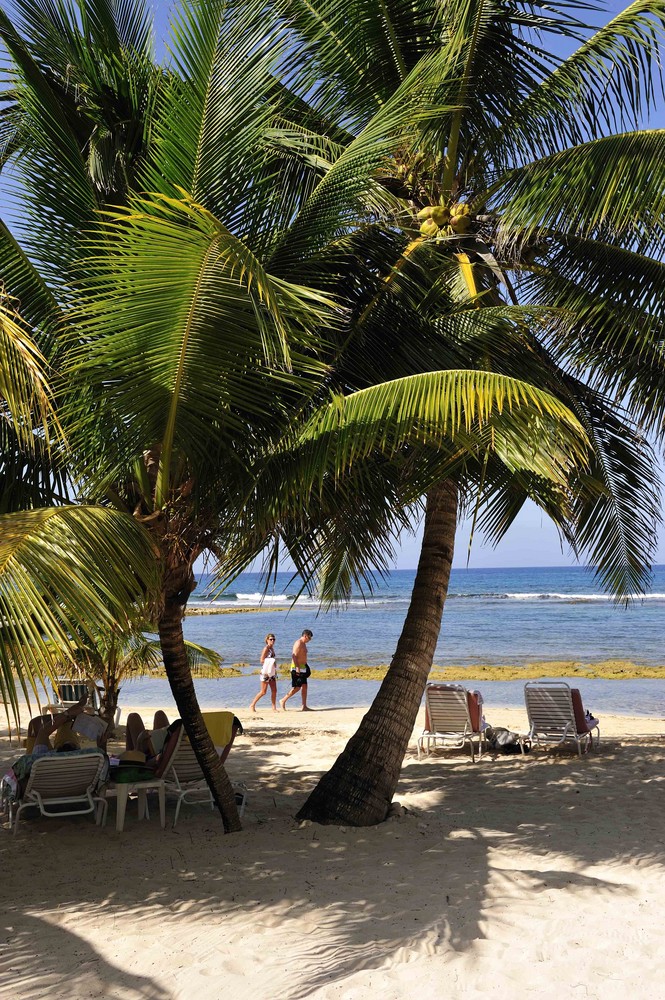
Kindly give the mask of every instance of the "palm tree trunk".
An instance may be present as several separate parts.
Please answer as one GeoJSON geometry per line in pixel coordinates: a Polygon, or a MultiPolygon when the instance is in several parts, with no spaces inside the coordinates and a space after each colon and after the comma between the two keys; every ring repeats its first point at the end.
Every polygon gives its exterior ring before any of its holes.
{"type": "Polygon", "coordinates": [[[115,718],[119,696],[119,688],[115,677],[110,683],[105,684],[103,692],[100,697],[100,705],[99,714],[112,728],[109,734],[113,735],[115,731],[115,718]]]}
{"type": "Polygon", "coordinates": [[[385,819],[396,788],[407,747],[411,737],[436,648],[451,570],[457,521],[458,493],[456,484],[446,481],[433,488],[427,495],[423,542],[409,608],[392,662],[375,699],[359,728],[329,772],[325,774],[297,815],[298,820],[308,819],[321,823],[342,823],[355,826],[373,825],[385,819]]]}
{"type": "Polygon", "coordinates": [[[102,659],[99,669],[99,677],[103,686],[103,690],[100,696],[100,707],[99,714],[111,728],[109,732],[111,736],[115,734],[115,718],[119,696],[119,689],[117,673],[117,652],[115,644],[111,644],[106,654],[106,662],[102,659]]]}
{"type": "MultiPolygon", "coordinates": [[[[189,567],[180,567],[187,582],[175,593],[166,595],[163,609],[158,621],[158,629],[163,659],[171,690],[188,737],[223,820],[225,833],[242,830],[232,786],[216,751],[203,720],[195,691],[184,642],[182,623],[185,605],[194,585],[193,576],[189,567]]],[[[168,575],[172,582],[173,571],[168,575]]]]}

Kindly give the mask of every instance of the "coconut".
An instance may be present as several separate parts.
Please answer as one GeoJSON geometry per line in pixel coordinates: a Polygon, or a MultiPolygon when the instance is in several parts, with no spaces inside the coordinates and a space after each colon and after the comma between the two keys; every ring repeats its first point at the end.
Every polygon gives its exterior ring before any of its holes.
{"type": "Polygon", "coordinates": [[[436,206],[431,211],[430,216],[435,223],[439,226],[447,225],[450,221],[450,212],[448,208],[444,206],[436,206]]]}
{"type": "Polygon", "coordinates": [[[422,221],[432,218],[434,210],[432,206],[426,206],[417,213],[417,220],[422,221]]]}
{"type": "Polygon", "coordinates": [[[430,218],[421,223],[420,230],[421,234],[426,237],[432,237],[437,235],[439,228],[435,222],[430,218]]]}
{"type": "Polygon", "coordinates": [[[470,227],[471,223],[471,219],[466,215],[458,216],[451,216],[450,223],[454,231],[458,233],[466,233],[470,227]]]}

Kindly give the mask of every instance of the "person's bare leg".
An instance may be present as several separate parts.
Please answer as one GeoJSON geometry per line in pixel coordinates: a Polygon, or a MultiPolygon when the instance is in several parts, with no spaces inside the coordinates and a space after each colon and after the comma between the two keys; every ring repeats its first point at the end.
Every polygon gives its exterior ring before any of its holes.
{"type": "Polygon", "coordinates": [[[256,711],[255,707],[258,702],[266,693],[268,686],[268,682],[261,682],[261,688],[259,692],[255,697],[249,707],[252,712],[256,711]]]}
{"type": "Polygon", "coordinates": [[[132,712],[127,716],[126,731],[126,750],[136,750],[141,739],[142,735],[145,731],[145,726],[141,717],[138,713],[132,712]]]}
{"type": "Polygon", "coordinates": [[[274,678],[270,683],[271,694],[272,708],[273,712],[277,710],[276,706],[277,694],[277,686],[276,681],[274,678]]]}
{"type": "Polygon", "coordinates": [[[51,720],[51,714],[43,714],[45,715],[38,716],[31,719],[28,725],[27,736],[35,738],[42,726],[47,725],[51,720]]]}
{"type": "MultiPolygon", "coordinates": [[[[150,737],[141,716],[137,713],[129,713],[126,725],[126,750],[138,750],[150,757],[154,756],[154,749],[151,744],[150,737]]],[[[154,715],[153,722],[153,729],[159,729],[168,728],[169,724],[168,718],[163,710],[157,710],[154,715]]]]}
{"type": "Polygon", "coordinates": [[[297,688],[292,688],[290,692],[280,700],[280,705],[282,710],[286,711],[285,705],[288,700],[297,692],[297,688]]]}
{"type": "Polygon", "coordinates": [[[311,711],[311,709],[307,707],[307,685],[306,683],[301,686],[302,711],[311,711]]]}
{"type": "Polygon", "coordinates": [[[43,721],[35,737],[35,746],[42,745],[50,747],[49,736],[62,726],[73,721],[77,716],[83,712],[88,697],[86,693],[75,705],[69,707],[65,712],[55,714],[51,716],[41,716],[43,721]]]}

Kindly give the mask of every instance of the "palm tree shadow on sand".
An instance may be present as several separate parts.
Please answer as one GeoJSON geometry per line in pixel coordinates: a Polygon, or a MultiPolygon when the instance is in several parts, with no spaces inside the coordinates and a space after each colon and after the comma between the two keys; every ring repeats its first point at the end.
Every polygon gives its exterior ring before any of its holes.
{"type": "MultiPolygon", "coordinates": [[[[118,998],[168,1000],[171,995],[152,978],[122,971],[107,962],[87,941],[51,921],[55,912],[82,921],[89,939],[97,916],[107,929],[113,912],[136,941],[136,968],[151,968],[152,948],[160,948],[176,971],[192,934],[207,946],[196,958],[202,976],[224,976],[229,991],[253,975],[269,977],[276,995],[297,1000],[359,974],[438,955],[462,955],[486,936],[487,921],[498,898],[522,899],[522,906],[547,906],[550,895],[573,906],[591,889],[597,902],[608,894],[629,896],[635,891],[592,870],[616,859],[646,866],[665,862],[665,839],[656,818],[665,750],[659,741],[605,742],[600,753],[585,757],[540,753],[473,764],[458,755],[440,754],[418,762],[411,753],[405,761],[397,796],[409,809],[404,815],[375,827],[351,828],[294,823],[293,817],[321,772],[314,767],[293,774],[268,744],[237,750],[231,776],[245,780],[250,789],[243,833],[223,837],[220,816],[200,806],[183,807],[177,829],[145,837],[132,809],[123,835],[80,821],[57,828],[55,821],[26,820],[21,836],[3,838],[3,878],[9,898],[16,899],[9,935],[20,1000],[43,995],[45,985],[65,988],[70,995],[94,995],[96,983],[109,982],[118,998]],[[34,877],[19,887],[11,858],[48,847],[49,865],[35,865],[34,877]],[[98,873],[80,870],[81,834],[89,836],[88,855],[104,857],[98,873]],[[53,872],[71,871],[76,851],[76,874],[54,886],[53,872]],[[261,963],[247,972],[248,948],[261,953],[261,963]],[[626,812],[626,799],[643,807],[631,816],[626,812]],[[234,951],[233,964],[220,956],[234,951]],[[125,875],[114,881],[114,869],[125,875]]],[[[516,935],[526,917],[519,905],[501,911],[516,935]]]]}
{"type": "Polygon", "coordinates": [[[20,911],[18,905],[6,914],[2,931],[8,950],[7,960],[3,972],[4,983],[11,984],[11,994],[18,1000],[35,1000],[50,994],[74,997],[112,996],[118,1000],[170,1000],[172,994],[159,985],[155,979],[126,971],[106,960],[85,938],[54,922],[58,918],[55,908],[42,916],[20,911]]]}

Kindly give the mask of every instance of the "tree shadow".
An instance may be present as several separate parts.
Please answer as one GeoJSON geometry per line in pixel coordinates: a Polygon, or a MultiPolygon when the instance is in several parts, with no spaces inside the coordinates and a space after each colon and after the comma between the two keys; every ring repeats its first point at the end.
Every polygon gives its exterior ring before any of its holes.
{"type": "Polygon", "coordinates": [[[57,912],[43,917],[22,911],[19,903],[9,907],[3,922],[2,931],[7,957],[3,965],[2,977],[5,984],[11,984],[11,995],[18,1000],[35,1000],[51,994],[74,997],[112,996],[118,1000],[171,1000],[172,994],[159,985],[155,979],[123,970],[108,961],[84,938],[55,923],[57,912]]]}
{"type": "MultiPolygon", "coordinates": [[[[184,807],[176,831],[139,823],[132,808],[123,834],[79,821],[34,820],[16,837],[0,837],[5,887],[19,910],[11,917],[20,932],[33,937],[57,901],[61,912],[108,919],[110,914],[173,942],[185,926],[210,939],[209,951],[196,959],[218,971],[222,948],[239,958],[223,968],[229,991],[255,974],[270,976],[274,995],[300,1000],[357,972],[444,951],[463,952],[484,937],[489,896],[515,881],[545,901],[548,893],[566,893],[572,900],[592,890],[596,898],[632,893],[632,889],[590,869],[615,861],[648,866],[665,864],[665,836],[662,831],[665,748],[656,738],[604,742],[600,752],[582,758],[541,752],[472,763],[465,757],[440,753],[420,761],[408,754],[396,796],[408,809],[404,815],[375,827],[358,829],[295,823],[293,817],[322,772],[315,760],[305,774],[284,768],[282,753],[265,740],[258,747],[240,746],[229,759],[230,777],[247,782],[249,793],[243,832],[223,837],[219,815],[199,806],[184,807]],[[12,864],[28,851],[36,858],[48,850],[48,866],[36,866],[31,878],[19,886],[12,864]],[[85,842],[88,856],[104,858],[100,872],[88,863],[81,872],[80,849],[85,842]],[[262,962],[249,972],[241,958],[260,954],[262,962]],[[75,872],[54,885],[53,872],[75,872]],[[289,953],[291,969],[285,973],[284,951],[289,953]]],[[[68,990],[71,969],[81,962],[78,937],[60,925],[54,938],[46,938],[51,985],[68,990]]],[[[168,997],[155,982],[111,967],[106,980],[118,983],[119,997],[168,997]]],[[[43,947],[23,979],[29,984],[43,963],[43,947]]],[[[84,941],[84,961],[105,961],[84,941]]],[[[293,738],[306,744],[307,731],[292,730],[293,738]]]]}

